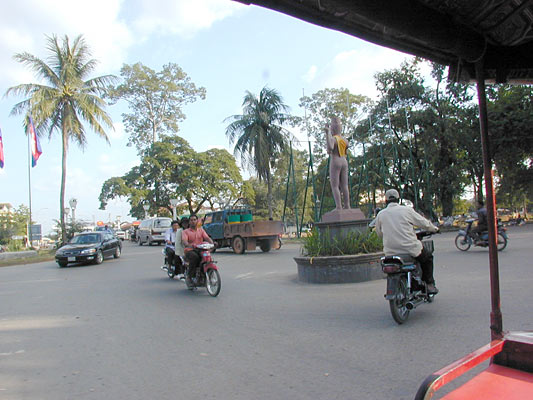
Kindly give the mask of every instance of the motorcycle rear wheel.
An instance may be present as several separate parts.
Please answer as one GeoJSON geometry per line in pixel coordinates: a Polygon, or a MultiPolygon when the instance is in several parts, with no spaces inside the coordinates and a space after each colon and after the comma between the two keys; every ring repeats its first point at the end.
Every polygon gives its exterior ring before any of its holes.
{"type": "Polygon", "coordinates": [[[406,277],[401,277],[398,283],[397,290],[397,294],[395,299],[389,300],[390,309],[392,316],[396,323],[400,324],[400,325],[407,321],[410,311],[407,309],[406,304],[408,296],[408,291],[407,286],[406,277]]]}
{"type": "Polygon", "coordinates": [[[215,297],[220,293],[221,287],[221,282],[220,275],[217,269],[209,268],[206,273],[206,287],[207,291],[210,296],[215,297]]]}
{"type": "Polygon", "coordinates": [[[174,270],[169,264],[165,263],[165,264],[167,267],[167,274],[170,279],[173,279],[175,277],[175,273],[174,270]]]}
{"type": "Polygon", "coordinates": [[[458,249],[462,251],[467,251],[472,246],[465,235],[458,235],[455,239],[455,244],[457,248],[458,249]]]}
{"type": "Polygon", "coordinates": [[[498,232],[497,239],[497,250],[500,251],[501,251],[506,248],[507,244],[507,240],[503,234],[499,233],[498,232]]]}

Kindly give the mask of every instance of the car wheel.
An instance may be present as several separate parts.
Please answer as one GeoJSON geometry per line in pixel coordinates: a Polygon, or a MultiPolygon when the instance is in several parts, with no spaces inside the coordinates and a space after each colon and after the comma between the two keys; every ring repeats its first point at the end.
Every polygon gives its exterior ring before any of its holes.
{"type": "Polygon", "coordinates": [[[97,264],[101,264],[103,262],[104,258],[102,251],[103,250],[98,250],[96,254],[95,263],[97,264]]]}
{"type": "Polygon", "coordinates": [[[119,246],[117,246],[115,250],[114,257],[116,259],[118,259],[121,255],[121,247],[119,246]]]}

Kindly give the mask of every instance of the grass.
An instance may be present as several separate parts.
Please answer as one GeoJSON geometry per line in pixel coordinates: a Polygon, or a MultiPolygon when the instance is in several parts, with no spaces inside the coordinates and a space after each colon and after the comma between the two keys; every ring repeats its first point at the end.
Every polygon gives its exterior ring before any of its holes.
{"type": "Polygon", "coordinates": [[[47,261],[51,261],[55,259],[55,249],[53,250],[46,250],[38,251],[38,254],[34,256],[29,256],[27,257],[10,259],[0,260],[0,267],[12,266],[19,265],[27,264],[36,263],[47,261]]]}

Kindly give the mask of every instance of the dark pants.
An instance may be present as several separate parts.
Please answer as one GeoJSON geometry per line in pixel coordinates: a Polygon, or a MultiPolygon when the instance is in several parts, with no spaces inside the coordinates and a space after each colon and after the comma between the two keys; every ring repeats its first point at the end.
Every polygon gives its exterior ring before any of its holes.
{"type": "Polygon", "coordinates": [[[433,284],[435,283],[433,275],[434,266],[433,261],[433,254],[424,248],[423,249],[419,256],[415,257],[415,258],[420,264],[422,271],[422,280],[429,284],[433,284]]]}
{"type": "Polygon", "coordinates": [[[191,274],[195,271],[199,264],[201,259],[200,254],[195,250],[191,250],[187,252],[186,251],[185,258],[186,262],[188,262],[191,274]]]}
{"type": "Polygon", "coordinates": [[[166,247],[165,250],[166,255],[169,263],[169,266],[174,266],[175,268],[176,273],[182,273],[182,265],[181,258],[175,254],[174,250],[170,247],[166,247]]]}

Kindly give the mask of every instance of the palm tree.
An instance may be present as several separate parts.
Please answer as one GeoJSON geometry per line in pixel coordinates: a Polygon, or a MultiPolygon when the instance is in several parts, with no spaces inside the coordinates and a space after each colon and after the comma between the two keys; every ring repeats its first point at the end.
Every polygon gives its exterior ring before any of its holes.
{"type": "Polygon", "coordinates": [[[272,179],[271,170],[279,154],[287,148],[287,139],[290,134],[281,126],[290,117],[285,112],[289,109],[284,103],[279,93],[275,90],[264,87],[258,97],[247,90],[243,102],[243,114],[231,116],[226,119],[232,121],[226,129],[226,133],[231,143],[235,142],[234,155],[240,155],[243,164],[256,172],[260,181],[266,181],[268,192],[268,208],[269,218],[272,218],[272,179]]]}
{"type": "Polygon", "coordinates": [[[56,130],[62,133],[62,173],[60,195],[60,219],[63,241],[66,237],[66,232],[64,206],[66,177],[66,163],[69,140],[76,142],[83,149],[87,142],[85,129],[80,118],[87,122],[91,129],[109,143],[109,139],[101,124],[112,127],[112,121],[110,117],[104,110],[106,104],[101,97],[105,93],[108,86],[116,78],[111,75],[107,75],[85,80],[96,67],[97,61],[90,58],[90,51],[81,35],[75,38],[72,44],[66,34],[59,44],[57,36],[47,37],[48,63],[27,52],[15,54],[14,59],[30,68],[44,84],[36,83],[23,84],[9,88],[5,94],[28,96],[29,98],[13,106],[12,115],[26,113],[26,118],[31,115],[35,123],[37,132],[41,135],[47,132],[49,139],[56,130]]]}

